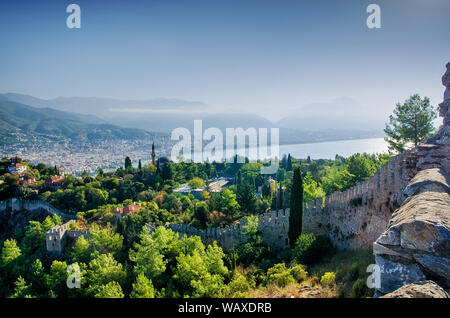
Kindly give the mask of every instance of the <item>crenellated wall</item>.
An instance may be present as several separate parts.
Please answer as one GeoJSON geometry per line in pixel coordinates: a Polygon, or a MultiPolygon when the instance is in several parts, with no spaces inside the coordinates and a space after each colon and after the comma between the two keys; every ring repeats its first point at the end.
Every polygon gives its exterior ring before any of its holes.
{"type": "Polygon", "coordinates": [[[4,212],[8,211],[12,214],[25,210],[29,211],[38,210],[44,210],[48,213],[52,215],[57,215],[65,219],[72,219],[76,218],[72,215],[66,214],[60,211],[47,202],[39,200],[25,200],[13,198],[4,201],[0,201],[0,212],[4,212]]]}
{"type": "Polygon", "coordinates": [[[310,201],[304,205],[303,228],[303,233],[313,233],[317,235],[327,235],[338,247],[347,249],[364,248],[370,248],[375,240],[386,228],[393,211],[400,206],[404,199],[402,190],[411,178],[411,172],[408,166],[409,158],[413,152],[407,151],[390,159],[375,175],[366,180],[343,192],[336,192],[328,196],[323,200],[310,201]]]}
{"type": "MultiPolygon", "coordinates": [[[[328,235],[335,245],[344,249],[369,248],[378,237],[387,227],[393,211],[401,205],[404,199],[402,191],[414,174],[417,160],[417,150],[410,150],[392,158],[373,176],[366,180],[343,192],[336,192],[323,199],[321,198],[304,204],[303,227],[303,233],[313,233],[317,235],[328,235]]],[[[280,249],[288,244],[289,209],[274,211],[258,215],[258,225],[261,232],[263,241],[274,249],[280,249]]],[[[226,250],[246,240],[242,234],[244,222],[236,225],[223,228],[209,228],[203,231],[190,226],[179,224],[170,224],[166,226],[178,233],[183,234],[200,236],[205,243],[210,244],[215,240],[226,250]]],[[[155,227],[149,224],[150,229],[155,227]]]]}
{"type": "MultiPolygon", "coordinates": [[[[205,244],[212,244],[215,240],[222,247],[227,250],[238,244],[245,242],[247,238],[243,233],[244,232],[245,220],[241,220],[240,222],[231,226],[208,228],[204,230],[198,229],[194,227],[183,224],[177,224],[173,223],[166,225],[166,227],[181,235],[196,236],[200,236],[205,244]]],[[[289,209],[284,210],[274,211],[258,215],[258,227],[261,232],[262,240],[268,245],[274,249],[278,250],[281,249],[288,244],[289,209]]],[[[147,225],[151,231],[155,230],[155,224],[147,224],[147,225]]]]}

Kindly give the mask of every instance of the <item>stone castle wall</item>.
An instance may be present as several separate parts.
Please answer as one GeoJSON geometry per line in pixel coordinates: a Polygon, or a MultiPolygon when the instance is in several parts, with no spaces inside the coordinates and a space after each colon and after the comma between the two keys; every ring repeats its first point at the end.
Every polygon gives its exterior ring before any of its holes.
{"type": "MultiPolygon", "coordinates": [[[[227,250],[238,244],[245,242],[247,238],[243,233],[244,231],[245,221],[241,219],[240,223],[235,224],[230,226],[209,228],[203,230],[183,224],[177,224],[173,223],[166,225],[166,227],[181,235],[196,236],[200,236],[202,240],[205,244],[211,244],[215,241],[225,250],[227,250]]],[[[273,211],[258,215],[258,227],[261,232],[261,236],[263,241],[272,248],[277,250],[281,249],[288,244],[289,213],[289,209],[284,210],[273,211]]],[[[147,224],[152,232],[155,228],[155,224],[147,224]]]]}
{"type": "Polygon", "coordinates": [[[309,201],[304,207],[303,228],[303,233],[313,233],[317,235],[327,235],[338,247],[347,249],[364,248],[370,248],[375,240],[386,228],[393,211],[400,206],[404,198],[402,191],[411,177],[411,172],[408,166],[411,150],[390,159],[375,175],[366,180],[343,192],[336,192],[328,196],[323,200],[309,201]]]}
{"type": "Polygon", "coordinates": [[[39,200],[24,200],[14,198],[3,201],[0,201],[0,212],[4,212],[8,211],[13,214],[17,212],[25,210],[29,211],[38,210],[43,210],[52,215],[57,215],[65,219],[72,219],[76,218],[72,215],[66,214],[60,211],[47,202],[39,200]]]}
{"type": "Polygon", "coordinates": [[[448,63],[446,72],[442,78],[442,83],[445,87],[444,100],[439,106],[440,114],[443,119],[443,124],[437,134],[425,141],[411,152],[415,155],[409,156],[408,164],[413,177],[403,191],[405,198],[402,205],[394,212],[386,230],[377,239],[373,244],[373,248],[380,278],[380,284],[376,289],[379,295],[390,293],[399,288],[398,294],[402,295],[401,287],[410,283],[419,283],[430,280],[450,291],[450,63],[448,63]]]}
{"type": "MultiPolygon", "coordinates": [[[[303,233],[313,233],[317,235],[328,235],[334,244],[343,249],[371,248],[373,243],[387,227],[393,211],[401,205],[405,197],[401,192],[415,173],[412,169],[417,161],[416,150],[410,150],[392,158],[373,176],[366,180],[343,192],[335,192],[324,199],[320,198],[315,201],[310,201],[304,205],[303,226],[303,233]]],[[[223,228],[209,228],[202,230],[184,224],[170,224],[165,226],[180,234],[199,235],[206,244],[216,241],[226,250],[245,241],[246,237],[242,235],[244,222],[223,228]]],[[[258,225],[265,243],[275,249],[280,249],[288,244],[289,209],[274,211],[258,215],[258,225]]]]}

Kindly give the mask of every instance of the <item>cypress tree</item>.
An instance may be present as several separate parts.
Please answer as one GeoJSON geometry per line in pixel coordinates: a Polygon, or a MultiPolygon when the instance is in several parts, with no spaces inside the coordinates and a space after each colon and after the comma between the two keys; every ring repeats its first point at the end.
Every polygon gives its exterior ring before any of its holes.
{"type": "Polygon", "coordinates": [[[127,156],[125,159],[125,163],[124,165],[126,171],[131,170],[132,166],[132,163],[130,157],[127,156]]]}
{"type": "Polygon", "coordinates": [[[291,171],[293,167],[292,164],[292,159],[290,154],[288,154],[287,163],[286,171],[287,169],[287,171],[291,171]]]}
{"type": "Polygon", "coordinates": [[[291,190],[290,206],[289,227],[288,235],[290,244],[292,247],[295,243],[295,242],[302,232],[303,205],[303,187],[301,173],[299,166],[293,171],[293,176],[291,190]]]}

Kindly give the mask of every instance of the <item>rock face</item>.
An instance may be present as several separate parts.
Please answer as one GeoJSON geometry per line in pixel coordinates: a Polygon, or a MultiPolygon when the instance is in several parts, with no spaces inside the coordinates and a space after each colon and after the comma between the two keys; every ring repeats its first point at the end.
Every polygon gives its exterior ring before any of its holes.
{"type": "MultiPolygon", "coordinates": [[[[380,270],[380,280],[381,284],[377,289],[377,294],[383,294],[390,293],[406,284],[427,280],[432,280],[443,288],[450,289],[450,143],[450,115],[449,111],[450,99],[447,94],[450,88],[450,63],[448,63],[446,72],[442,78],[442,82],[446,88],[445,100],[440,106],[440,116],[444,117],[443,125],[439,132],[412,151],[411,170],[415,175],[403,190],[404,200],[402,204],[392,215],[388,227],[374,243],[373,248],[377,264],[380,270]]],[[[406,290],[415,291],[417,286],[413,284],[406,290]]]]}
{"type": "Polygon", "coordinates": [[[450,295],[442,288],[432,281],[422,281],[411,284],[406,285],[393,292],[381,297],[384,298],[450,298],[450,295]]]}
{"type": "Polygon", "coordinates": [[[378,291],[382,293],[389,293],[405,284],[431,278],[446,288],[450,287],[450,198],[449,177],[443,169],[434,168],[421,171],[413,178],[404,191],[408,197],[400,208],[393,214],[388,228],[377,240],[373,246],[377,264],[380,266],[381,286],[378,291]]]}

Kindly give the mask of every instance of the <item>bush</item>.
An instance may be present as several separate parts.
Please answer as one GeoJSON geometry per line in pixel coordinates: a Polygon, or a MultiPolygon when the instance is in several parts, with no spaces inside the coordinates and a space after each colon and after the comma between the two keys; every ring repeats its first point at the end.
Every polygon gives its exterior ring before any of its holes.
{"type": "Polygon", "coordinates": [[[295,244],[293,251],[293,257],[296,262],[310,266],[316,263],[323,257],[334,253],[335,248],[329,238],[325,236],[317,236],[317,237],[313,234],[301,234],[295,244]]]}
{"type": "Polygon", "coordinates": [[[360,278],[356,280],[352,287],[351,296],[351,297],[356,298],[361,298],[372,297],[373,295],[373,291],[367,287],[366,281],[365,280],[360,278]]]}
{"type": "Polygon", "coordinates": [[[266,285],[273,283],[280,287],[284,287],[289,284],[295,282],[295,280],[291,275],[291,271],[287,269],[284,263],[279,263],[268,269],[267,274],[266,285]]]}
{"type": "Polygon", "coordinates": [[[249,297],[248,292],[252,287],[250,283],[247,281],[246,277],[240,274],[237,274],[231,281],[228,285],[224,287],[221,293],[222,298],[223,297],[232,298],[247,298],[249,297]]]}
{"type": "Polygon", "coordinates": [[[345,278],[346,281],[353,282],[357,280],[359,276],[359,264],[357,263],[353,263],[350,268],[345,278]]]}
{"type": "Polygon", "coordinates": [[[292,266],[290,270],[290,273],[293,278],[298,282],[300,282],[306,279],[307,275],[307,271],[306,271],[304,266],[296,264],[297,265],[292,266]]]}
{"type": "Polygon", "coordinates": [[[326,272],[321,278],[320,282],[323,286],[332,287],[334,284],[335,286],[336,276],[334,272],[326,272]]]}

